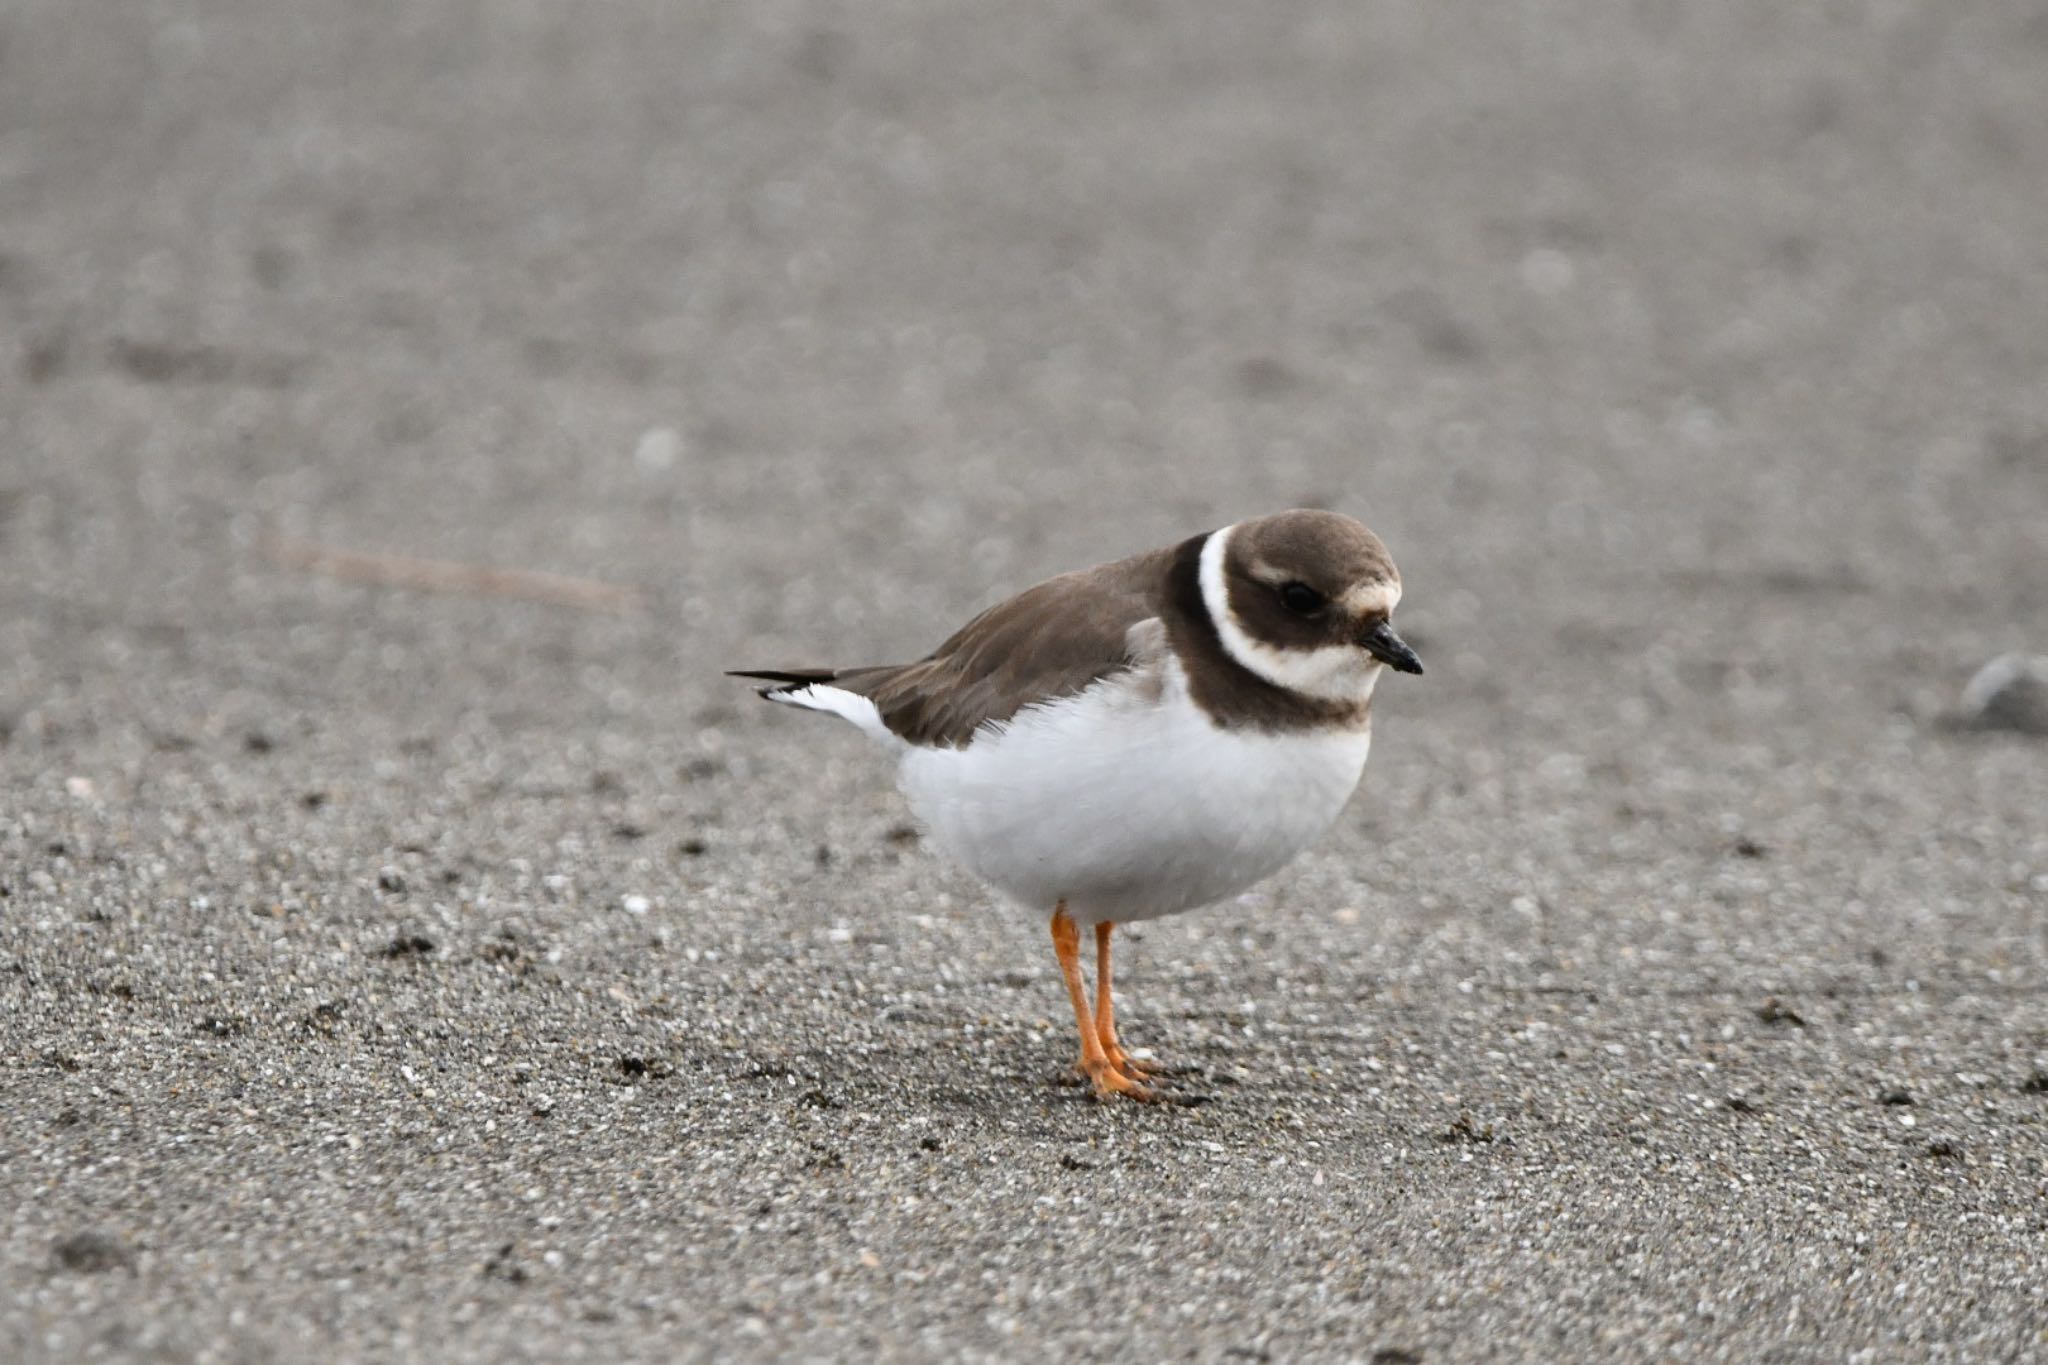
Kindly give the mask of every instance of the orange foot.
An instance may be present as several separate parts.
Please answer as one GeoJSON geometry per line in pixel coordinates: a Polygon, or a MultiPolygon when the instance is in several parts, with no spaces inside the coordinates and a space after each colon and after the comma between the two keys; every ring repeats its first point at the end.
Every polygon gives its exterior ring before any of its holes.
{"type": "Polygon", "coordinates": [[[1163,1064],[1154,1061],[1135,1057],[1127,1053],[1113,1038],[1104,1041],[1104,1052],[1110,1064],[1125,1075],[1137,1081],[1159,1076],[1164,1070],[1163,1064]]]}
{"type": "Polygon", "coordinates": [[[1084,1056],[1076,1063],[1077,1069],[1091,1082],[1096,1099],[1106,1101],[1116,1095],[1122,1095],[1137,1101],[1150,1103],[1163,1101],[1165,1097],[1161,1091],[1145,1084],[1106,1056],[1084,1056]]]}

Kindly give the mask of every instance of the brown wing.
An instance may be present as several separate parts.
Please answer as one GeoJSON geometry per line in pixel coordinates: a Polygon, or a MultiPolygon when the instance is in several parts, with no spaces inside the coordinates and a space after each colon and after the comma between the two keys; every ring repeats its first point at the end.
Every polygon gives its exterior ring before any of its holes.
{"type": "Polygon", "coordinates": [[[1171,550],[1162,550],[1048,580],[979,614],[925,659],[913,664],[844,670],[831,677],[832,685],[870,697],[890,731],[915,744],[965,748],[982,725],[1008,720],[1026,705],[1075,694],[1102,678],[1139,664],[1146,653],[1163,645],[1163,636],[1132,629],[1160,614],[1171,550]]]}

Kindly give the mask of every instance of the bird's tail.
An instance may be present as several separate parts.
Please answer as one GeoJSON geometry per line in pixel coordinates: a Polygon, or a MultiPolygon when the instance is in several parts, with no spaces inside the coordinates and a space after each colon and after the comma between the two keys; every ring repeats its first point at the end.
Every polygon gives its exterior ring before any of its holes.
{"type": "Polygon", "coordinates": [[[889,669],[732,670],[727,675],[770,683],[758,692],[767,701],[839,715],[886,744],[900,745],[902,741],[889,730],[872,699],[853,688],[859,685],[856,680],[894,671],[889,669]]]}
{"type": "Polygon", "coordinates": [[[728,670],[726,676],[767,682],[775,685],[759,689],[760,695],[774,700],[778,695],[815,685],[832,682],[838,675],[838,669],[798,669],[794,670],[728,670]]]}

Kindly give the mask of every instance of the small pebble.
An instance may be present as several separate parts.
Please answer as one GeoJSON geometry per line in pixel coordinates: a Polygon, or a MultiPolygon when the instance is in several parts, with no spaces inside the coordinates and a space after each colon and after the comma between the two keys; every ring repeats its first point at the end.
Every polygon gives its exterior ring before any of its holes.
{"type": "Polygon", "coordinates": [[[1959,720],[1968,728],[2005,731],[2048,737],[2048,657],[2008,654],[1992,659],[1974,675],[1963,690],[1959,720]]]}
{"type": "Polygon", "coordinates": [[[134,1269],[134,1254],[122,1243],[111,1235],[97,1231],[85,1231],[61,1238],[52,1245],[52,1259],[62,1269],[80,1273],[96,1273],[121,1268],[134,1269]]]}

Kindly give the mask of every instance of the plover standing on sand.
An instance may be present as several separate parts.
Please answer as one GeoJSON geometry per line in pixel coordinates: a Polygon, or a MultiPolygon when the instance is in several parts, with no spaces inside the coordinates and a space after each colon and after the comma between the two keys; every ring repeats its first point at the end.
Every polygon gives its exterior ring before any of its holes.
{"type": "Polygon", "coordinates": [[[1360,779],[1369,749],[1371,696],[1384,668],[1419,674],[1423,666],[1389,623],[1402,586],[1386,547],[1358,521],[1329,511],[1296,510],[1249,520],[1160,549],[1051,579],[981,613],[923,660],[903,665],[736,673],[773,683],[761,695],[774,702],[838,714],[898,755],[900,785],[936,847],[1021,906],[1050,916],[1052,938],[1078,1022],[1081,1068],[1100,1096],[1160,1097],[1144,1078],[1156,1069],[1121,1048],[1113,1017],[1110,943],[1114,925],[1183,912],[1240,892],[1287,863],[1334,823],[1360,779]],[[1080,927],[1094,926],[1098,991],[1091,1011],[1079,965],[1080,927]]]}

